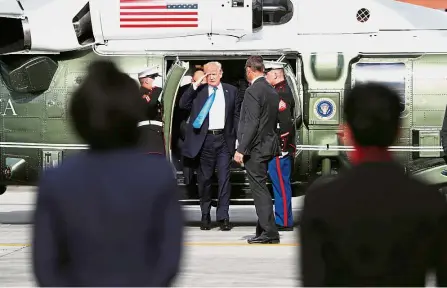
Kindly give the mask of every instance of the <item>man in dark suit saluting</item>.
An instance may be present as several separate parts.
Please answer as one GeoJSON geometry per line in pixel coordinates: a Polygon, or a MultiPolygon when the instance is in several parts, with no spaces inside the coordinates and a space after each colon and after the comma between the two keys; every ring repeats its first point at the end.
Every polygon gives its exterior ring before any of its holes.
{"type": "Polygon", "coordinates": [[[247,80],[252,83],[245,92],[238,132],[238,139],[239,145],[235,154],[234,158],[237,163],[244,163],[250,184],[251,191],[253,195],[258,221],[255,237],[248,240],[249,244],[256,243],[279,243],[279,234],[275,222],[273,211],[273,204],[271,195],[266,184],[267,178],[267,170],[268,162],[274,157],[280,155],[280,147],[276,129],[278,120],[279,95],[272,86],[268,83],[264,77],[264,69],[263,58],[260,56],[250,56],[247,61],[245,67],[247,80]]]}
{"type": "Polygon", "coordinates": [[[216,215],[216,219],[220,224],[222,230],[227,231],[231,229],[229,221],[229,208],[231,188],[229,184],[231,156],[235,151],[236,134],[240,108],[237,99],[237,88],[233,86],[220,81],[223,73],[220,62],[210,62],[203,66],[205,75],[195,82],[191,86],[181,97],[179,105],[181,109],[191,110],[189,123],[186,127],[186,135],[183,147],[183,155],[189,158],[199,157],[198,182],[202,216],[201,230],[211,230],[211,224],[210,212],[211,206],[211,179],[217,166],[219,190],[218,195],[218,205],[216,215]],[[202,83],[206,76],[207,84],[202,83]]]}

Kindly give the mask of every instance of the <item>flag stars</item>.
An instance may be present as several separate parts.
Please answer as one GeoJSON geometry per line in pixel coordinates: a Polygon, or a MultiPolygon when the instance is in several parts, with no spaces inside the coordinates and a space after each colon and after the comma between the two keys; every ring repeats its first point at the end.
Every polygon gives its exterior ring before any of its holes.
{"type": "Polygon", "coordinates": [[[198,4],[171,4],[166,6],[168,7],[166,8],[171,9],[198,9],[198,4]]]}

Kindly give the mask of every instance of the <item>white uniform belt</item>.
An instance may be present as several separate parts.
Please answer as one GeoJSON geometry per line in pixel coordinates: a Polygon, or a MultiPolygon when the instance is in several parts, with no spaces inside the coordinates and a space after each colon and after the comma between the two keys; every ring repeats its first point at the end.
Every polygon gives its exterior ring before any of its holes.
{"type": "Polygon", "coordinates": [[[149,125],[154,125],[162,127],[162,122],[153,120],[145,120],[147,121],[142,121],[138,123],[137,127],[139,127],[149,125]]]}

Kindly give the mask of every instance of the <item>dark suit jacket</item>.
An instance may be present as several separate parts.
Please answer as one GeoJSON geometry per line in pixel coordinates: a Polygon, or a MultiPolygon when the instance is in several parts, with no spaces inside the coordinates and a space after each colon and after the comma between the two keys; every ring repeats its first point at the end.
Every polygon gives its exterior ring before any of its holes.
{"type": "Polygon", "coordinates": [[[33,269],[39,286],[140,286],[168,286],[179,270],[183,232],[183,218],[179,201],[179,192],[171,166],[162,155],[142,155],[140,151],[123,150],[114,152],[97,153],[87,152],[78,154],[68,159],[58,168],[46,171],[40,181],[34,223],[33,248],[33,269]]]}
{"type": "Polygon", "coordinates": [[[435,189],[428,187],[416,180],[405,175],[404,168],[396,163],[364,163],[347,170],[331,180],[319,183],[310,187],[306,193],[303,210],[301,216],[300,236],[302,280],[304,286],[355,286],[359,287],[396,286],[405,287],[414,286],[425,287],[425,273],[432,267],[437,273],[438,285],[447,286],[447,203],[445,197],[435,189]]]}
{"type": "MultiPolygon", "coordinates": [[[[209,96],[208,89],[208,85],[199,86],[197,90],[194,90],[191,85],[184,93],[181,97],[179,105],[181,109],[186,109],[191,110],[190,115],[190,120],[186,127],[186,137],[183,148],[183,155],[190,158],[194,158],[197,156],[201,149],[207,133],[209,124],[209,116],[206,117],[200,129],[195,129],[192,124],[199,114],[202,108],[209,96]]],[[[239,120],[240,106],[237,95],[237,88],[231,85],[222,82],[222,87],[224,91],[225,101],[225,118],[224,136],[231,156],[234,154],[237,131],[237,127],[239,120]]]]}
{"type": "Polygon", "coordinates": [[[237,151],[245,155],[250,155],[254,150],[262,157],[271,157],[280,155],[279,139],[277,133],[278,116],[279,98],[278,94],[272,86],[268,83],[263,76],[246,89],[242,106],[239,126],[238,131],[238,140],[239,144],[237,151]]]}

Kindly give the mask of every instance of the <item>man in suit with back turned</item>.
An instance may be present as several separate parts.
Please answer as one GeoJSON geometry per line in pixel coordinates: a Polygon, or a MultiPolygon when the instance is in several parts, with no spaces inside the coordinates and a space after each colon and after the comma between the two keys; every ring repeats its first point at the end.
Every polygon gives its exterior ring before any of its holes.
{"type": "Polygon", "coordinates": [[[267,179],[267,170],[268,162],[274,157],[280,155],[280,148],[278,136],[276,129],[278,120],[279,95],[275,90],[266,80],[264,76],[264,65],[262,56],[250,56],[247,61],[245,67],[247,80],[251,82],[245,93],[241,111],[241,118],[238,131],[238,141],[239,145],[234,156],[235,163],[244,163],[254,200],[258,221],[256,229],[256,236],[248,240],[249,244],[257,243],[268,244],[272,244],[279,243],[279,234],[274,219],[272,198],[266,183],[267,179]]]}
{"type": "Polygon", "coordinates": [[[229,218],[229,208],[231,188],[229,183],[231,158],[235,149],[236,135],[240,109],[237,99],[237,87],[221,82],[223,72],[220,62],[210,62],[203,66],[205,75],[193,83],[182,96],[179,104],[180,108],[190,110],[190,120],[186,127],[186,135],[183,147],[183,155],[189,158],[194,158],[198,157],[199,165],[197,172],[197,176],[202,216],[201,230],[211,230],[210,210],[211,206],[211,182],[216,166],[218,175],[218,204],[216,214],[216,219],[220,224],[221,230],[227,231],[231,229],[229,218]],[[206,78],[206,82],[202,81],[206,78]]]}

